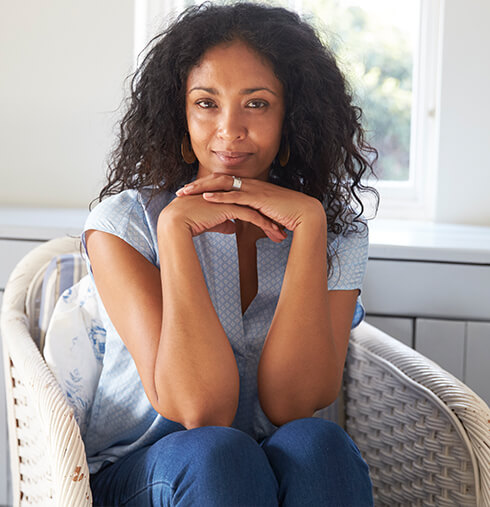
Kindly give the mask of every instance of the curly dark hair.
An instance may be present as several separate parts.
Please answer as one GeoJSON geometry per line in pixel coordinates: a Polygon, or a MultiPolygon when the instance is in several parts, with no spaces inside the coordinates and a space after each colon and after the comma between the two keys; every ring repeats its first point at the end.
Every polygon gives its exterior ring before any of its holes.
{"type": "Polygon", "coordinates": [[[367,143],[361,123],[362,110],[353,104],[353,94],[330,49],[323,44],[312,26],[287,9],[249,3],[219,5],[206,3],[186,9],[169,28],[152,39],[148,45],[149,51],[132,77],[128,109],[121,122],[118,142],[109,161],[108,182],[100,192],[99,200],[126,189],[140,189],[144,186],[152,186],[155,194],[163,190],[173,192],[197,175],[198,161],[188,166],[181,157],[181,142],[187,130],[185,106],[186,83],[190,70],[199,63],[207,50],[221,43],[241,40],[268,60],[284,88],[285,116],[282,134],[290,146],[290,160],[284,168],[275,159],[270,168],[269,182],[309,194],[325,203],[328,230],[337,235],[360,231],[365,222],[362,216],[364,209],[359,193],[369,191],[375,195],[377,211],[380,196],[374,188],[362,185],[361,178],[373,173],[373,165],[378,155],[377,150],[367,143]]]}

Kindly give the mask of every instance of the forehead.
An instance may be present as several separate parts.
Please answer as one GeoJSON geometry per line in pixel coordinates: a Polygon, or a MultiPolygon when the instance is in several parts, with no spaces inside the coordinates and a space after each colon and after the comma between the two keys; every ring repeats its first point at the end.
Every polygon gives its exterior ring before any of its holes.
{"type": "Polygon", "coordinates": [[[252,88],[258,85],[273,87],[278,91],[282,91],[282,84],[275,75],[272,64],[263,56],[241,40],[221,44],[206,51],[198,64],[191,69],[187,81],[187,89],[198,84],[203,86],[220,84],[225,87],[239,86],[241,88],[252,88]]]}

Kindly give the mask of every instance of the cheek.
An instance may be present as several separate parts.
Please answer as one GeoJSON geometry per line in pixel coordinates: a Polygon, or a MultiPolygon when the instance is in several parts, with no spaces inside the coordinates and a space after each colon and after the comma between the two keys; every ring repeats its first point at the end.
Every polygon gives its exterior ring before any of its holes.
{"type": "Polygon", "coordinates": [[[259,129],[257,129],[257,137],[261,145],[269,149],[266,151],[277,152],[281,143],[282,131],[282,124],[268,122],[259,129]]]}
{"type": "Polygon", "coordinates": [[[191,116],[192,117],[188,117],[188,130],[190,135],[193,148],[198,149],[208,140],[210,133],[210,127],[207,123],[195,118],[191,116]]]}

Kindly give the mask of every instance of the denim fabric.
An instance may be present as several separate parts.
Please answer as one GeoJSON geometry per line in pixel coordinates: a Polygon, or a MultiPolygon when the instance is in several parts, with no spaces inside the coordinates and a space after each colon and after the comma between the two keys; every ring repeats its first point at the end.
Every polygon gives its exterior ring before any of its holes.
{"type": "Polygon", "coordinates": [[[95,506],[197,506],[201,507],[284,506],[306,507],[310,506],[361,507],[373,505],[372,486],[367,465],[353,441],[341,427],[332,422],[316,418],[306,418],[293,421],[279,428],[270,436],[259,442],[236,428],[211,426],[173,432],[150,446],[144,447],[91,475],[91,484],[95,506]]]}

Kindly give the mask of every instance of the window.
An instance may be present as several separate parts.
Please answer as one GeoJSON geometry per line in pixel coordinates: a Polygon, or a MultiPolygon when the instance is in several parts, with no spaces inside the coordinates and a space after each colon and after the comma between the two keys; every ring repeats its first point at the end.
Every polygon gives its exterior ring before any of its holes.
{"type": "MultiPolygon", "coordinates": [[[[319,30],[327,34],[327,42],[337,55],[340,65],[353,87],[356,98],[364,113],[363,123],[368,132],[367,139],[380,151],[376,171],[379,181],[369,181],[381,194],[379,217],[392,218],[430,219],[434,216],[431,206],[435,176],[435,130],[438,42],[439,0],[413,0],[409,2],[400,0],[302,0],[303,14],[319,20],[319,30]]],[[[366,202],[369,209],[372,203],[366,202]]]]}
{"type": "MultiPolygon", "coordinates": [[[[364,111],[364,124],[369,142],[379,150],[379,157],[376,170],[379,180],[365,182],[377,188],[381,195],[379,216],[385,218],[433,219],[434,211],[431,206],[435,180],[436,112],[436,91],[438,75],[438,56],[440,0],[413,0],[409,2],[402,0],[282,0],[282,5],[300,12],[326,37],[325,41],[336,53],[339,64],[352,86],[356,102],[364,111]]],[[[170,18],[194,1],[190,0],[137,0],[136,5],[144,3],[147,35],[162,27],[161,20],[170,18]],[[160,20],[160,27],[156,26],[154,20],[160,20]]],[[[365,205],[370,210],[372,203],[366,200],[365,205]]],[[[372,212],[367,210],[366,216],[372,216],[372,212]]]]}
{"type": "Polygon", "coordinates": [[[415,47],[417,42],[419,2],[393,2],[393,0],[304,0],[302,9],[320,19],[332,36],[327,36],[327,41],[336,54],[340,65],[354,89],[357,101],[364,111],[364,123],[370,141],[378,150],[380,154],[377,171],[381,180],[404,181],[409,180],[410,164],[410,131],[413,93],[412,88],[415,47]]]}

